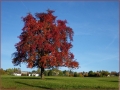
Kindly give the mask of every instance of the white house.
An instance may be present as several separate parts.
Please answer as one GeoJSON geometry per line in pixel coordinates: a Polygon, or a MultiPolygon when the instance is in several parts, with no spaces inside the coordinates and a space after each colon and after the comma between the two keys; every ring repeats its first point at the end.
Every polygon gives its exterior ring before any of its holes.
{"type": "Polygon", "coordinates": [[[26,76],[28,75],[28,72],[26,71],[21,71],[21,75],[22,74],[26,76]]]}
{"type": "Polygon", "coordinates": [[[31,74],[28,74],[28,76],[31,76],[31,74]]]}
{"type": "Polygon", "coordinates": [[[13,73],[14,76],[23,76],[21,75],[28,76],[34,76],[38,77],[39,75],[40,74],[34,73],[30,74],[29,72],[25,71],[21,71],[21,73],[13,73]]]}
{"type": "Polygon", "coordinates": [[[36,77],[40,75],[38,74],[35,75],[36,77]]]}
{"type": "Polygon", "coordinates": [[[36,77],[40,75],[36,73],[32,73],[32,76],[36,76],[36,77]]]}
{"type": "Polygon", "coordinates": [[[15,73],[12,74],[16,76],[21,76],[21,74],[15,73]]]}

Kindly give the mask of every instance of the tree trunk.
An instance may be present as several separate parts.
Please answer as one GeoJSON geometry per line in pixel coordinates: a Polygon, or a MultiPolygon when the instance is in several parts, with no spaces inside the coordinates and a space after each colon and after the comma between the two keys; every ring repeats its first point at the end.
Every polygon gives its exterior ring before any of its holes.
{"type": "Polygon", "coordinates": [[[44,79],[44,69],[45,68],[41,67],[41,79],[44,79]]]}

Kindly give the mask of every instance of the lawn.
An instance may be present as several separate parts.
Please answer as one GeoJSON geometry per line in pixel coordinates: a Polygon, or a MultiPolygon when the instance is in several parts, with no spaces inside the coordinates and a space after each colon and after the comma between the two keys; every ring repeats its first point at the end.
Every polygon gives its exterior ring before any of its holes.
{"type": "Polygon", "coordinates": [[[23,76],[1,76],[1,88],[0,90],[2,89],[3,90],[118,90],[119,87],[118,86],[119,80],[118,82],[118,77],[95,77],[97,78],[93,77],[65,77],[49,76],[50,77],[46,76],[44,80],[42,80],[38,77],[31,77],[27,76],[29,77],[23,76]]]}

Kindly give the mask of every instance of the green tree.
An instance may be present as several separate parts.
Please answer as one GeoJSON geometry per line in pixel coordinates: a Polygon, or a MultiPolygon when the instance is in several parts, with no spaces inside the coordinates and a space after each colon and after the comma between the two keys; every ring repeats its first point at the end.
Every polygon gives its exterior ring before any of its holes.
{"type": "Polygon", "coordinates": [[[39,67],[36,72],[36,73],[40,74],[41,73],[41,69],[39,67]]]}
{"type": "Polygon", "coordinates": [[[113,76],[119,76],[119,74],[115,71],[111,71],[110,75],[113,76]]]}
{"type": "Polygon", "coordinates": [[[0,75],[5,75],[6,73],[1,67],[0,70],[0,75]]]}
{"type": "Polygon", "coordinates": [[[9,75],[13,75],[14,71],[14,69],[10,68],[8,69],[6,69],[7,74],[9,75]]]}
{"type": "Polygon", "coordinates": [[[81,71],[79,74],[79,77],[84,77],[83,73],[81,71]]]}
{"type": "Polygon", "coordinates": [[[67,72],[66,70],[65,76],[69,76],[70,75],[68,70],[67,72]]]}
{"type": "Polygon", "coordinates": [[[89,77],[93,77],[94,76],[94,72],[93,71],[89,71],[88,74],[89,77]]]}
{"type": "Polygon", "coordinates": [[[44,72],[45,77],[46,76],[48,76],[48,72],[50,71],[46,70],[44,72]]]}
{"type": "Polygon", "coordinates": [[[69,72],[69,76],[71,77],[74,76],[74,73],[71,69],[69,72]]]}
{"type": "Polygon", "coordinates": [[[74,72],[74,77],[78,77],[78,73],[76,72],[74,72]]]}
{"type": "Polygon", "coordinates": [[[32,73],[36,73],[37,71],[36,70],[32,70],[32,73]]]}
{"type": "Polygon", "coordinates": [[[51,69],[50,71],[49,69],[48,76],[52,76],[53,75],[53,71],[51,69]]]}
{"type": "Polygon", "coordinates": [[[88,72],[84,72],[84,77],[88,77],[88,72]]]}
{"type": "Polygon", "coordinates": [[[63,76],[63,72],[61,71],[59,71],[59,76],[63,76]]]}
{"type": "Polygon", "coordinates": [[[94,74],[95,77],[100,77],[100,73],[96,72],[94,74]]]}
{"type": "Polygon", "coordinates": [[[66,74],[66,70],[64,70],[63,73],[64,77],[66,74]]]}
{"type": "Polygon", "coordinates": [[[109,74],[109,72],[107,71],[102,70],[101,73],[102,77],[108,76],[109,74]]]}

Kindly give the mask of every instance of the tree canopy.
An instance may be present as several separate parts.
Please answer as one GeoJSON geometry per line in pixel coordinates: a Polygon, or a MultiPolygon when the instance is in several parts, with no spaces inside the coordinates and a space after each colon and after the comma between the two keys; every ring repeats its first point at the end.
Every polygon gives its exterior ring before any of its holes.
{"type": "Polygon", "coordinates": [[[20,41],[16,44],[15,43],[16,52],[13,53],[13,57],[12,62],[14,65],[19,65],[22,63],[20,62],[26,63],[28,68],[32,68],[34,67],[41,68],[41,71],[44,71],[45,68],[48,68],[62,66],[74,68],[78,68],[79,67],[79,63],[74,59],[74,54],[70,52],[70,48],[72,48],[73,47],[71,43],[73,40],[73,32],[72,28],[71,28],[66,25],[68,21],[64,20],[56,20],[56,16],[53,15],[54,10],[47,10],[47,13],[37,13],[36,12],[35,17],[31,14],[30,13],[25,17],[22,18],[24,23],[24,28],[23,26],[22,32],[19,37],[20,41]]]}

